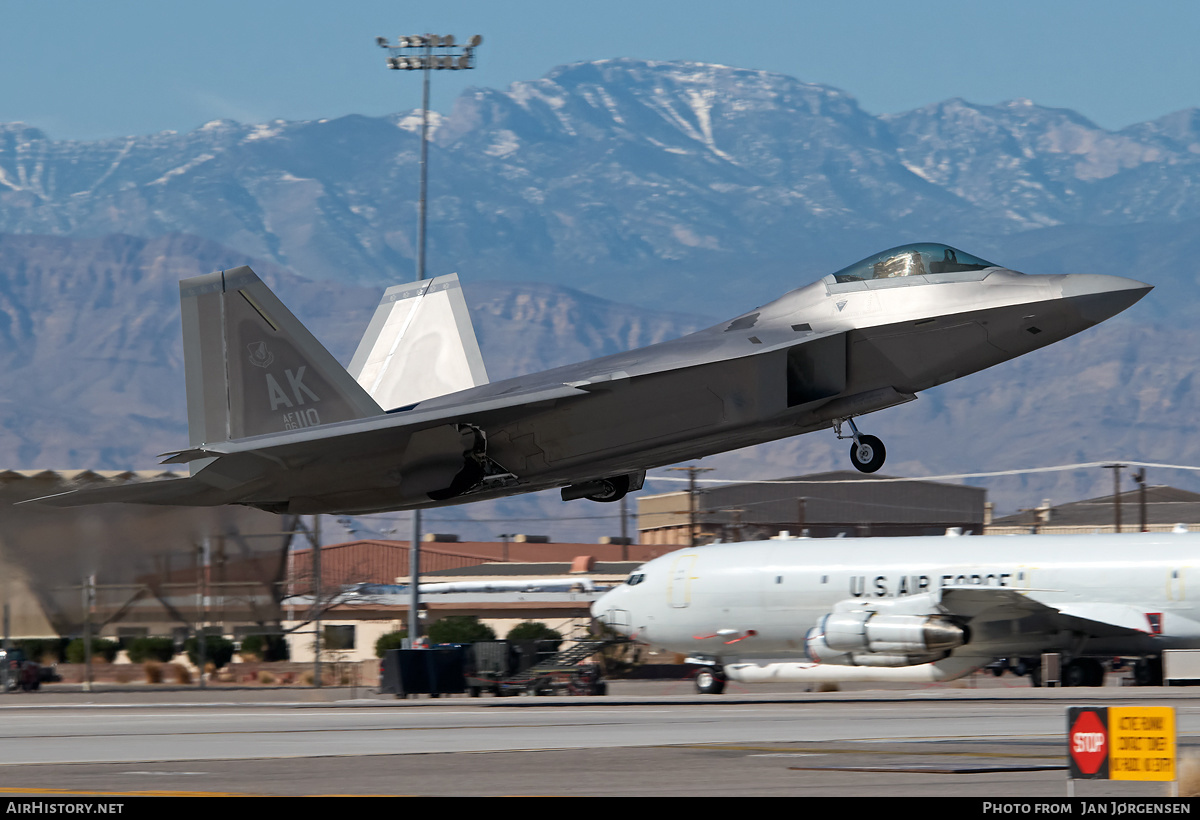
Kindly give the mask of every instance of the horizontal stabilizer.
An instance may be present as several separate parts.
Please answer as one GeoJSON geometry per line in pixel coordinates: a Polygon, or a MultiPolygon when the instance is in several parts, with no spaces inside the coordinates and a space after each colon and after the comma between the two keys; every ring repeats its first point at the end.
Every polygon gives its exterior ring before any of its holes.
{"type": "Polygon", "coordinates": [[[187,477],[81,489],[33,499],[18,503],[57,507],[71,507],[107,503],[129,503],[190,506],[207,506],[224,502],[215,497],[220,493],[215,487],[191,477],[187,477]]]}
{"type": "Polygon", "coordinates": [[[392,409],[489,383],[457,274],[449,274],[432,279],[389,288],[384,294],[351,361],[349,372],[369,395],[383,408],[392,409]]]}

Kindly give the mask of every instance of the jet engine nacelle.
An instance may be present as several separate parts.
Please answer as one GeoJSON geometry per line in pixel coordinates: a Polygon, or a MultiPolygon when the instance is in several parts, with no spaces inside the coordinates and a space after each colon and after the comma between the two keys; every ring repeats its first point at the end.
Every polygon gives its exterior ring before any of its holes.
{"type": "Polygon", "coordinates": [[[809,657],[820,662],[875,666],[903,666],[928,662],[967,642],[969,636],[963,627],[942,616],[894,614],[860,610],[835,612],[824,615],[806,638],[806,650],[809,657]]]}

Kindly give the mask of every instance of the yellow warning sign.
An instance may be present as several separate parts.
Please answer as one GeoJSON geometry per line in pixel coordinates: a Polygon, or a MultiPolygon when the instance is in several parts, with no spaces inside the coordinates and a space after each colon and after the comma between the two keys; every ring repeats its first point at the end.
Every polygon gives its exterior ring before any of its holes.
{"type": "Polygon", "coordinates": [[[1173,707],[1109,707],[1108,712],[1109,746],[1109,779],[1116,780],[1172,781],[1176,779],[1176,749],[1175,716],[1173,707]]]}

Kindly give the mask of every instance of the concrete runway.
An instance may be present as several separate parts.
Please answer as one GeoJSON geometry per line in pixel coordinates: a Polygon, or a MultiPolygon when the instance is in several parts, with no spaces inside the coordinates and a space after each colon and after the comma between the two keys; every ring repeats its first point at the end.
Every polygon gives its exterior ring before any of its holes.
{"type": "MultiPolygon", "coordinates": [[[[1060,797],[1067,795],[1065,731],[1068,705],[1168,705],[1176,707],[1180,749],[1200,745],[1200,690],[1151,688],[1031,689],[1016,681],[976,689],[940,688],[807,693],[796,687],[734,687],[722,697],[692,695],[688,684],[614,682],[607,697],[394,699],[344,690],[278,690],[58,692],[0,696],[0,795],[348,795],[899,796],[1060,797]]],[[[1079,781],[1074,792],[1080,797],[1165,796],[1163,784],[1079,781]]]]}

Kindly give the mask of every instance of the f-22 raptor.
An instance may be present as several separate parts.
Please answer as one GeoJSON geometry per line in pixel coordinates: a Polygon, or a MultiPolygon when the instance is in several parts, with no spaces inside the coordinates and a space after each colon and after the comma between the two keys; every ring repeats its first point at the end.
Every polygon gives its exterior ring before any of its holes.
{"type": "Polygon", "coordinates": [[[881,440],[858,431],[854,418],[913,400],[918,392],[1035,350],[1095,325],[1137,302],[1151,287],[1130,279],[1095,274],[1025,275],[942,244],[917,243],[884,251],[732,319],[677,340],[489,384],[456,274],[388,289],[347,371],[246,266],[180,282],[190,445],[163,462],[190,464],[189,477],[64,493],[41,501],[59,506],[112,502],[188,505],[242,504],[281,514],[362,513],[433,507],[560,487],[564,500],[613,501],[642,486],[646,469],[831,427],[840,438],[851,439],[851,462],[865,473],[880,469],[886,454],[881,440]]]}

